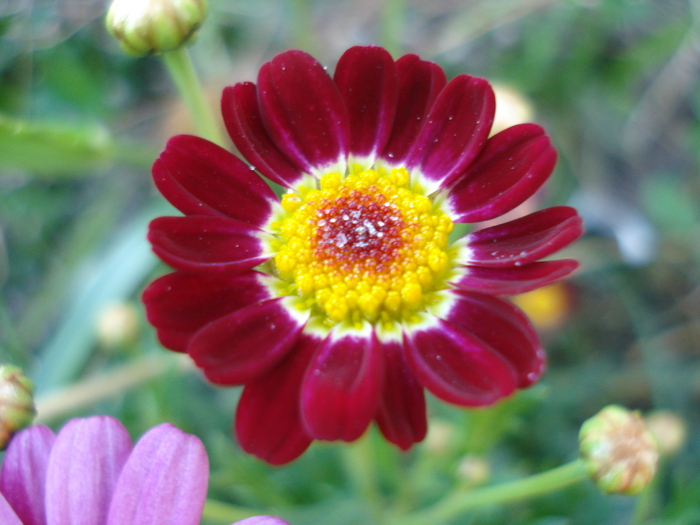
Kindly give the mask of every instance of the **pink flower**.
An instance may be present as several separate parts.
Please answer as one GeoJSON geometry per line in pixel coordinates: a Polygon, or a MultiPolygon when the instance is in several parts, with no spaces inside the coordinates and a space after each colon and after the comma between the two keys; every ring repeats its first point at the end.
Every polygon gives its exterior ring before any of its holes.
{"type": "Polygon", "coordinates": [[[83,419],[74,419],[67,423],[57,436],[46,426],[33,426],[17,434],[8,447],[0,473],[0,522],[4,525],[52,525],[56,524],[87,525],[127,525],[168,523],[174,525],[198,525],[206,496],[208,480],[208,461],[205,449],[199,439],[183,432],[169,424],[162,424],[150,430],[133,447],[128,432],[118,420],[104,415],[83,419]]]}
{"type": "Polygon", "coordinates": [[[332,78],[314,58],[298,50],[282,53],[261,67],[257,84],[243,83],[225,89],[222,100],[223,117],[233,142],[250,165],[210,142],[193,136],[174,136],[152,168],[157,188],[185,217],[160,217],[151,223],[149,237],[156,254],[177,270],[154,281],[143,294],[148,317],[166,348],[188,353],[213,383],[245,386],[236,414],[235,431],[243,449],[275,465],[298,458],[314,439],[354,441],[375,421],[387,440],[406,450],[426,434],[424,387],[443,401],[464,406],[485,406],[537,381],[545,368],[545,355],[527,318],[511,303],[498,297],[528,291],[568,275],[578,264],[573,260],[541,261],[581,235],[581,220],[571,207],[553,207],[449,241],[454,224],[486,221],[503,215],[531,196],[552,173],[557,155],[543,129],[533,124],[516,125],[488,139],[496,102],[487,81],[462,74],[448,82],[439,66],[409,54],[396,61],[379,47],[352,47],[341,57],[332,78]],[[281,200],[255,171],[287,189],[281,200]]]}

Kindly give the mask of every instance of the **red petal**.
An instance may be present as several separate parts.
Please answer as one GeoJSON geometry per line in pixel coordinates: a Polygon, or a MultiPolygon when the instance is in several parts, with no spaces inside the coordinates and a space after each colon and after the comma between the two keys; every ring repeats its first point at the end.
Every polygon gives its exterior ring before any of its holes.
{"type": "Polygon", "coordinates": [[[548,256],[570,244],[582,234],[582,222],[575,209],[563,205],[539,211],[518,219],[471,233],[466,238],[469,255],[462,263],[483,266],[510,266],[527,264],[548,256]]]}
{"type": "Polygon", "coordinates": [[[385,364],[384,388],[376,418],[379,428],[386,439],[403,450],[407,450],[414,444],[423,440],[427,431],[426,405],[423,388],[409,367],[404,356],[403,343],[399,341],[381,341],[385,364]]]}
{"type": "Polygon", "coordinates": [[[519,389],[526,387],[537,381],[544,371],[546,364],[546,355],[540,344],[536,332],[525,315],[520,310],[510,303],[493,297],[478,293],[454,290],[453,294],[457,300],[445,320],[483,341],[505,358],[517,372],[519,389]]]}
{"type": "Polygon", "coordinates": [[[363,170],[369,168],[387,143],[396,111],[398,84],[396,67],[390,54],[382,48],[371,46],[363,47],[357,46],[349,49],[340,57],[334,76],[334,80],[347,107],[350,125],[350,153],[356,162],[361,162],[363,170]]]}
{"type": "Polygon", "coordinates": [[[255,84],[247,82],[226,87],[223,92],[221,106],[224,121],[232,140],[242,155],[261,173],[270,180],[284,186],[288,187],[301,178],[303,172],[295,166],[289,160],[275,145],[265,129],[259,107],[257,90],[255,84]]]}
{"type": "Polygon", "coordinates": [[[159,338],[164,346],[172,350],[184,352],[191,337],[205,325],[230,313],[250,305],[269,299],[269,292],[260,284],[258,272],[254,272],[232,275],[206,275],[175,272],[158,278],[146,288],[142,297],[146,310],[147,319],[158,331],[159,338]]]}
{"type": "Polygon", "coordinates": [[[224,216],[257,226],[264,225],[271,213],[271,203],[277,200],[273,192],[262,179],[248,168],[242,161],[226,150],[204,139],[192,136],[180,135],[170,139],[165,149],[153,165],[152,172],[155,184],[166,199],[185,215],[197,215],[224,216]]]}
{"type": "Polygon", "coordinates": [[[258,235],[261,231],[244,223],[220,217],[190,216],[186,217],[160,217],[150,223],[148,239],[153,246],[153,250],[164,262],[177,269],[191,271],[216,272],[239,272],[248,270],[267,260],[269,256],[263,255],[263,247],[258,235]]]}
{"type": "Polygon", "coordinates": [[[541,127],[533,124],[523,124],[506,129],[488,140],[481,154],[466,172],[454,179],[449,190],[448,200],[453,210],[453,220],[457,222],[478,222],[492,219],[510,211],[535,193],[551,174],[556,162],[556,152],[541,127]]]}
{"type": "Polygon", "coordinates": [[[578,263],[574,260],[558,260],[554,261],[537,262],[526,265],[503,268],[472,266],[465,267],[466,274],[452,283],[457,288],[494,295],[510,295],[522,293],[535,289],[562,278],[568,275],[578,267],[578,263]]]}
{"type": "Polygon", "coordinates": [[[302,387],[301,407],[303,420],[309,435],[316,439],[353,441],[357,439],[365,432],[376,412],[382,387],[383,371],[383,363],[380,345],[368,324],[363,331],[336,336],[332,332],[317,351],[308,368],[302,387]]]}
{"type": "Polygon", "coordinates": [[[312,440],[304,428],[300,414],[300,393],[302,380],[311,359],[321,341],[303,333],[285,359],[272,369],[247,384],[243,391],[236,413],[235,424],[235,432],[241,447],[245,451],[273,465],[281,465],[292,461],[301,455],[308,447],[312,440]]]}
{"type": "Polygon", "coordinates": [[[397,108],[394,124],[389,140],[381,156],[390,165],[403,165],[406,158],[410,152],[419,133],[426,117],[438,95],[446,84],[446,78],[442,69],[434,63],[420,60],[418,56],[411,54],[402,57],[396,61],[396,65],[399,81],[397,108]]]}
{"type": "Polygon", "coordinates": [[[480,152],[488,137],[495,111],[495,97],[490,85],[485,80],[461,74],[448,83],[433,105],[431,110],[406,162],[410,168],[417,167],[421,173],[432,185],[428,192],[440,186],[442,182],[463,171],[480,152]]]}
{"type": "Polygon", "coordinates": [[[517,384],[514,368],[499,354],[484,343],[447,322],[434,317],[432,326],[415,329],[410,333],[405,333],[406,356],[411,368],[425,388],[444,401],[465,406],[477,406],[490,405],[499,399],[512,393],[517,384]]]}
{"type": "Polygon", "coordinates": [[[244,384],[271,367],[284,357],[294,343],[305,324],[306,318],[287,308],[284,298],[277,298],[249,306],[210,323],[195,334],[187,350],[198,367],[202,368],[207,378],[214,383],[229,385],[244,384]]]}
{"type": "Polygon", "coordinates": [[[349,140],[348,119],[345,107],[334,83],[320,64],[311,56],[301,51],[293,50],[278,55],[260,69],[258,77],[258,97],[265,127],[276,146],[299,168],[309,173],[317,173],[329,169],[341,161],[344,170],[349,140]]]}

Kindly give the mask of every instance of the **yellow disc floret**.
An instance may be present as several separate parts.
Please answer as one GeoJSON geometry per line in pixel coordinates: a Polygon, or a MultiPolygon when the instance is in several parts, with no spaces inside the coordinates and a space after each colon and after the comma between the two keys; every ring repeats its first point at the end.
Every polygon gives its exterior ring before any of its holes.
{"type": "Polygon", "coordinates": [[[284,194],[281,202],[283,217],[272,225],[277,238],[272,246],[274,271],[285,285],[283,294],[297,296],[323,320],[329,323],[404,319],[428,304],[433,293],[447,287],[445,280],[450,268],[448,237],[453,225],[449,217],[417,188],[410,188],[410,174],[403,168],[388,170],[382,168],[352,173],[343,179],[338,173],[328,173],[322,177],[318,188],[301,187],[297,192],[284,194]]]}

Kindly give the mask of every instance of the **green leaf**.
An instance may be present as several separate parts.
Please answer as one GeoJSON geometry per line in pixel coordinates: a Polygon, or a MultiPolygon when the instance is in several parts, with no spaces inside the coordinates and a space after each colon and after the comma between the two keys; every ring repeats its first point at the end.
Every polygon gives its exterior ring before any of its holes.
{"type": "Polygon", "coordinates": [[[0,170],[9,168],[27,171],[49,179],[64,178],[80,178],[92,171],[106,166],[114,156],[114,145],[107,130],[97,125],[67,126],[57,124],[28,122],[0,115],[0,170]]]}

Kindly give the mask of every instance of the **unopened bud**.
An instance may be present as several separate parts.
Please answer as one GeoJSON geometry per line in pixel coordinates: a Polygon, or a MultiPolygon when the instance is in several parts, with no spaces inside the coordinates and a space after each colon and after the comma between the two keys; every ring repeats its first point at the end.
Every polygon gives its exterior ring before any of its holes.
{"type": "Polygon", "coordinates": [[[678,415],[669,411],[657,411],[650,414],[645,418],[647,427],[654,436],[658,444],[659,452],[662,456],[669,456],[678,452],[684,446],[687,436],[687,426],[684,420],[678,415]]]}
{"type": "Polygon", "coordinates": [[[10,365],[0,365],[0,450],[4,450],[13,434],[31,424],[36,413],[33,398],[33,384],[23,373],[20,368],[10,365]]]}
{"type": "Polygon", "coordinates": [[[424,446],[429,453],[436,456],[446,454],[450,449],[454,441],[456,430],[453,424],[446,421],[438,419],[432,419],[430,423],[428,432],[424,442],[424,446]]]}
{"type": "Polygon", "coordinates": [[[471,486],[482,484],[490,477],[491,471],[489,464],[480,456],[467,455],[460,459],[458,463],[456,472],[458,477],[468,485],[471,486]]]}
{"type": "Polygon", "coordinates": [[[109,348],[125,346],[134,342],[138,336],[139,326],[139,314],[133,304],[127,303],[113,303],[105,307],[100,313],[97,320],[97,334],[99,343],[103,346],[109,348]]]}
{"type": "Polygon", "coordinates": [[[106,27],[127,53],[138,56],[175,50],[187,42],[201,25],[207,13],[207,0],[113,0],[106,18],[106,27]]]}
{"type": "Polygon", "coordinates": [[[656,441],[645,425],[644,421],[638,412],[633,412],[615,404],[605,408],[582,425],[579,436],[581,457],[585,462],[588,471],[601,490],[614,493],[637,494],[651,481],[656,473],[659,455],[656,441]]]}

